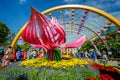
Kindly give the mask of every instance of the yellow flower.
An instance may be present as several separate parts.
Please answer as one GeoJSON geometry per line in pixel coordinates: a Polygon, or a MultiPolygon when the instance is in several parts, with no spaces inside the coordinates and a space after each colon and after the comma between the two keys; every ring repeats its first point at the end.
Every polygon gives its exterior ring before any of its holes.
{"type": "Polygon", "coordinates": [[[30,66],[37,67],[41,68],[39,67],[47,67],[60,68],[65,68],[71,66],[75,66],[77,64],[81,66],[88,65],[89,64],[86,60],[82,60],[75,58],[74,58],[67,60],[61,60],[60,62],[54,61],[48,61],[42,58],[43,59],[33,59],[24,61],[20,63],[20,66],[24,66],[29,67],[30,66]]]}

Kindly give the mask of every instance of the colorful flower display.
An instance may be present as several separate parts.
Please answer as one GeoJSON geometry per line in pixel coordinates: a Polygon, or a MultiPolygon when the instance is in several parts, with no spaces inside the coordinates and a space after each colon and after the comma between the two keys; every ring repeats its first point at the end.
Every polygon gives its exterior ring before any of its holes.
{"type": "Polygon", "coordinates": [[[39,68],[42,67],[49,67],[60,68],[64,68],[77,65],[77,64],[81,66],[88,65],[89,64],[86,60],[82,60],[75,58],[73,58],[69,60],[62,60],[58,62],[56,61],[48,61],[44,59],[33,59],[24,61],[19,64],[22,66],[26,66],[39,67],[39,68]]]}
{"type": "Polygon", "coordinates": [[[66,60],[66,55],[62,60],[58,62],[59,61],[50,61],[43,58],[39,59],[32,59],[24,61],[17,63],[19,62],[14,63],[11,65],[1,69],[0,74],[0,80],[17,80],[25,78],[25,80],[57,80],[120,80],[120,74],[119,70],[115,68],[112,66],[100,64],[92,62],[88,62],[87,60],[83,59],[72,58],[68,58],[68,55],[66,60]]]}
{"type": "MultiPolygon", "coordinates": [[[[19,63],[17,62],[15,63],[11,64],[13,65],[8,66],[2,70],[0,72],[0,80],[85,80],[91,77],[97,79],[98,79],[100,74],[99,75],[99,71],[93,68],[89,65],[80,66],[78,65],[72,66],[68,66],[64,63],[64,65],[65,65],[68,67],[64,68],[60,68],[46,67],[37,67],[31,66],[33,67],[28,66],[24,67],[26,66],[19,66],[19,63]]],[[[31,64],[41,64],[39,63],[44,62],[43,63],[47,61],[43,61],[41,61],[45,59],[38,60],[40,59],[36,60],[35,59],[30,61],[33,61],[29,64],[33,63],[31,64]],[[34,62],[38,62],[38,63],[34,63],[34,62]],[[41,62],[39,62],[40,60],[41,62]]],[[[80,62],[76,59],[72,59],[74,60],[66,60],[71,62],[73,61],[76,63],[80,62]]],[[[55,62],[51,62],[51,66],[53,64],[54,66],[55,62]]],[[[81,59],[80,61],[82,61],[81,59]]],[[[57,66],[59,66],[58,64],[57,66]]],[[[84,63],[84,60],[83,61],[84,63]]]]}

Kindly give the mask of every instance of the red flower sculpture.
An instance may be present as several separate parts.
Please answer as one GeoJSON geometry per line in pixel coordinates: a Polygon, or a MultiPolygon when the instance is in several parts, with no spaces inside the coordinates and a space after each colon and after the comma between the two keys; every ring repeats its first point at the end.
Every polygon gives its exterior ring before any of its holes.
{"type": "Polygon", "coordinates": [[[30,19],[27,24],[25,28],[22,33],[22,36],[23,40],[29,43],[33,46],[40,48],[42,48],[47,49],[50,53],[52,56],[52,51],[57,47],[66,42],[66,36],[65,32],[62,28],[62,27],[56,20],[52,18],[52,20],[49,19],[38,11],[33,8],[30,10],[32,10],[30,19]]]}

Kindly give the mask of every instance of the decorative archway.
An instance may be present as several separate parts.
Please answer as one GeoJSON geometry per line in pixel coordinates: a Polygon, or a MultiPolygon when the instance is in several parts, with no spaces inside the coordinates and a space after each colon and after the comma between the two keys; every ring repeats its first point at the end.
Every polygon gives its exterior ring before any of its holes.
{"type": "MultiPolygon", "coordinates": [[[[46,14],[44,15],[49,14],[47,15],[52,16],[51,12],[58,10],[60,10],[61,12],[61,14],[63,14],[62,11],[63,9],[72,9],[72,19],[71,17],[72,21],[71,22],[73,23],[74,18],[73,20],[74,15],[74,11],[75,9],[86,10],[100,15],[108,20],[114,24],[119,28],[120,28],[120,21],[116,18],[109,14],[99,9],[93,7],[81,5],[62,5],[64,6],[59,6],[52,8],[49,9],[42,12],[42,14],[46,14]]],[[[15,37],[11,44],[12,47],[14,48],[22,32],[27,24],[27,22],[20,30],[15,37]]],[[[72,27],[71,28],[72,30],[72,27]]]]}

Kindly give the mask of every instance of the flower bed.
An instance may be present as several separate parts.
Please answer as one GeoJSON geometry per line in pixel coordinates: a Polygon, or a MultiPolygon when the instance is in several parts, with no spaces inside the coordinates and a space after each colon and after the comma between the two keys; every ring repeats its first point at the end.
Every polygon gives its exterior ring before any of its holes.
{"type": "Polygon", "coordinates": [[[15,63],[11,65],[0,71],[0,80],[21,80],[19,79],[26,80],[85,80],[91,77],[96,78],[94,79],[98,79],[99,77],[99,71],[93,68],[89,65],[87,61],[83,60],[75,59],[76,58],[68,60],[63,60],[59,62],[53,61],[47,61],[43,59],[35,59],[24,61],[19,64],[20,63],[15,63]],[[35,66],[35,64],[38,65],[39,63],[39,66],[35,66]],[[58,66],[60,67],[55,67],[58,66]],[[64,66],[66,67],[63,67],[64,66]]]}
{"type": "Polygon", "coordinates": [[[94,68],[99,70],[100,72],[100,80],[120,80],[120,74],[119,70],[118,70],[112,66],[107,66],[99,64],[92,64],[92,68],[93,66],[94,68]]]}
{"type": "Polygon", "coordinates": [[[27,67],[28,66],[41,68],[39,67],[47,67],[60,68],[64,68],[76,65],[77,64],[80,66],[88,65],[89,63],[87,61],[78,59],[76,58],[71,58],[73,59],[66,60],[62,60],[58,62],[56,61],[50,61],[43,59],[33,59],[24,61],[20,63],[20,66],[26,66],[27,67]]]}
{"type": "Polygon", "coordinates": [[[18,63],[18,62],[11,65],[5,68],[0,71],[0,80],[120,80],[119,75],[120,77],[120,74],[118,70],[111,66],[106,66],[94,63],[89,63],[85,60],[81,60],[76,58],[74,58],[67,60],[63,60],[59,62],[53,61],[48,61],[44,59],[34,59],[28,60],[18,63]],[[89,65],[90,64],[92,65],[89,65]]]}

